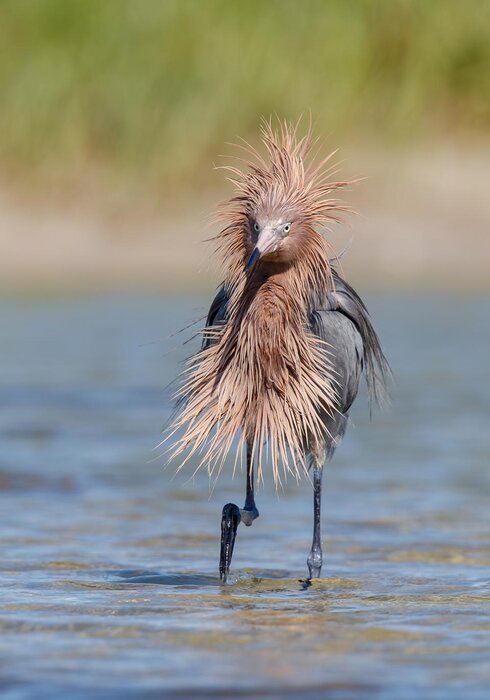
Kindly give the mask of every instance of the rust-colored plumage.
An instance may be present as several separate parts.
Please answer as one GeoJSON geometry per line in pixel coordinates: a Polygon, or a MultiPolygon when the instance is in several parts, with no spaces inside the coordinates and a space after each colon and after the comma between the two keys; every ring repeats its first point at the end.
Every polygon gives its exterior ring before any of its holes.
{"type": "Polygon", "coordinates": [[[336,220],[345,208],[331,194],[350,183],[330,180],[331,172],[327,168],[331,156],[316,164],[310,154],[313,142],[310,133],[299,139],[295,128],[283,124],[276,132],[269,122],[261,128],[266,158],[247,145],[246,149],[251,159],[242,170],[232,166],[225,168],[236,189],[235,195],[223,208],[219,216],[226,224],[216,238],[218,253],[226,271],[222,295],[226,300],[226,313],[215,319],[212,308],[210,316],[211,325],[205,328],[203,348],[188,362],[178,396],[182,403],[182,410],[173,427],[174,431],[185,429],[175,448],[174,456],[181,455],[185,461],[198,452],[210,474],[219,473],[237,433],[242,447],[245,442],[251,445],[261,479],[267,455],[270,460],[275,482],[280,483],[286,472],[298,477],[307,467],[307,457],[312,454],[315,462],[323,461],[329,421],[340,411],[337,370],[332,362],[330,344],[311,330],[311,315],[335,294],[334,278],[329,260],[329,246],[320,232],[330,220],[336,220]],[[247,263],[257,244],[257,230],[275,226],[278,239],[262,256],[260,264],[247,269],[247,263]]]}
{"type": "Polygon", "coordinates": [[[364,370],[371,398],[379,399],[390,371],[363,301],[330,263],[328,245],[321,231],[345,209],[331,194],[349,183],[330,180],[329,157],[315,165],[310,153],[312,142],[310,133],[299,139],[295,129],[285,124],[274,130],[269,122],[261,129],[266,156],[245,145],[250,159],[242,170],[235,167],[225,168],[237,191],[218,215],[226,224],[216,238],[218,252],[225,268],[225,279],[209,311],[201,350],[188,362],[178,396],[181,411],[170,434],[179,434],[173,455],[182,457],[182,465],[193,455],[200,455],[199,467],[206,466],[210,475],[220,473],[235,437],[240,436],[236,459],[246,450],[247,471],[245,504],[241,510],[235,503],[226,503],[222,512],[219,574],[224,582],[228,578],[238,525],[250,526],[259,515],[254,496],[255,465],[261,479],[266,461],[270,461],[276,486],[289,472],[298,478],[309,466],[313,466],[313,538],[308,560],[309,580],[320,576],[322,565],[321,528],[321,496],[323,465],[333,454],[346,429],[350,408],[358,392],[360,376],[364,370]]]}

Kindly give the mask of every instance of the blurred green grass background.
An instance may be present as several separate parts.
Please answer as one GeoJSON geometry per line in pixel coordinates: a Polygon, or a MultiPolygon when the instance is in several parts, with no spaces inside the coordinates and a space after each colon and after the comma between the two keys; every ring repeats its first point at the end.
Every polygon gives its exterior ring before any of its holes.
{"type": "Polygon", "coordinates": [[[198,182],[223,150],[223,144],[239,135],[256,140],[258,118],[273,113],[295,120],[310,109],[320,134],[334,134],[336,143],[355,138],[407,143],[412,139],[488,131],[490,124],[490,2],[486,0],[304,0],[232,1],[217,0],[2,0],[0,7],[0,160],[4,178],[60,183],[82,177],[87,168],[103,173],[102,182],[108,184],[114,178],[171,194],[185,183],[198,182]]]}
{"type": "Polygon", "coordinates": [[[0,0],[0,292],[126,289],[212,290],[219,276],[211,250],[198,244],[214,233],[206,225],[217,202],[230,194],[229,184],[212,166],[223,162],[219,156],[238,153],[228,145],[242,137],[257,145],[260,118],[273,115],[293,121],[310,116],[326,151],[338,147],[344,177],[368,176],[345,197],[360,214],[328,234],[337,251],[353,243],[345,259],[346,273],[356,282],[393,289],[427,286],[489,288],[488,261],[490,255],[488,177],[490,150],[490,0],[88,0],[0,0]]]}

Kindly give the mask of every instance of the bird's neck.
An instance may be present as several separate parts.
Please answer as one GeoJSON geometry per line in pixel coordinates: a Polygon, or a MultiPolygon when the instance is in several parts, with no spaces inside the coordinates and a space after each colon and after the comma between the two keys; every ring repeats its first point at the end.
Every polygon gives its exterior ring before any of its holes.
{"type": "Polygon", "coordinates": [[[259,329],[267,335],[275,334],[283,326],[296,327],[303,325],[309,312],[310,302],[308,292],[298,293],[298,286],[294,273],[291,269],[277,269],[278,267],[268,266],[268,268],[260,270],[254,279],[247,284],[240,301],[240,311],[244,322],[259,329]]]}
{"type": "Polygon", "coordinates": [[[290,323],[297,322],[303,325],[314,309],[322,308],[328,294],[333,288],[332,274],[328,256],[328,248],[320,234],[310,238],[301,258],[291,264],[271,262],[259,264],[250,277],[243,277],[235,289],[236,306],[243,315],[251,306],[257,309],[256,322],[275,325],[286,321],[290,323]]]}
{"type": "Polygon", "coordinates": [[[245,360],[244,365],[249,367],[258,385],[273,388],[279,392],[285,391],[292,373],[298,377],[308,354],[305,350],[309,343],[308,318],[314,308],[318,308],[319,296],[326,294],[329,287],[329,267],[325,267],[325,279],[319,282],[317,269],[314,275],[305,275],[305,270],[289,266],[268,265],[259,268],[253,276],[245,281],[242,289],[236,289],[231,306],[232,311],[226,334],[229,350],[233,346],[231,353],[223,353],[228,357],[236,352],[245,360]]]}

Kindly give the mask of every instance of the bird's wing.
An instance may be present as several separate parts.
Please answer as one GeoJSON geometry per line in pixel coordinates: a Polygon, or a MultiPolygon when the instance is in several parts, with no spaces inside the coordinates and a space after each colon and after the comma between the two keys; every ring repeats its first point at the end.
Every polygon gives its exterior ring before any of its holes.
{"type": "Polygon", "coordinates": [[[363,369],[365,376],[369,394],[371,400],[380,403],[386,395],[387,385],[391,376],[391,370],[381,347],[379,339],[374,329],[367,309],[360,297],[350,285],[333,269],[333,275],[335,290],[329,294],[324,308],[314,312],[312,316],[312,331],[328,343],[334,346],[337,354],[341,353],[340,361],[352,375],[354,380],[358,370],[363,369]],[[359,368],[354,367],[353,353],[347,348],[355,346],[354,330],[362,340],[361,355],[359,359],[359,368]],[[350,321],[351,327],[340,322],[339,315],[350,321]]]}
{"type": "Polygon", "coordinates": [[[325,370],[333,371],[335,378],[335,388],[337,396],[337,404],[341,414],[347,413],[357,394],[363,365],[363,342],[356,326],[349,317],[341,313],[332,305],[325,304],[327,308],[317,309],[310,315],[310,328],[313,334],[326,343],[328,356],[328,367],[325,365],[325,370]]]}
{"type": "MultiPolygon", "coordinates": [[[[206,329],[211,328],[225,321],[227,313],[227,307],[229,298],[224,286],[221,286],[211,304],[206,321],[206,329]]],[[[205,329],[203,338],[202,349],[204,349],[212,343],[213,337],[212,333],[206,333],[205,329]]]]}

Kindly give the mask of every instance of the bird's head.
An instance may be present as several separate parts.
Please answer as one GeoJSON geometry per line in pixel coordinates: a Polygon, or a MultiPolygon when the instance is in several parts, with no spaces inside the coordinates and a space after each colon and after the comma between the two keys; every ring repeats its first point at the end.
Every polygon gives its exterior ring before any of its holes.
{"type": "Polygon", "coordinates": [[[258,217],[249,219],[251,253],[246,264],[246,270],[251,270],[259,261],[270,262],[285,263],[290,262],[292,250],[290,234],[292,233],[293,221],[284,221],[284,218],[288,219],[293,217],[258,217]]]}
{"type": "Polygon", "coordinates": [[[264,265],[291,265],[302,259],[310,243],[314,240],[318,242],[321,230],[332,220],[337,220],[346,207],[337,200],[331,198],[332,192],[346,186],[351,182],[329,180],[335,170],[329,165],[335,152],[320,160],[311,157],[311,151],[316,142],[312,138],[311,127],[303,137],[298,136],[298,128],[282,122],[276,130],[270,122],[263,122],[261,131],[262,141],[265,147],[265,156],[245,142],[242,146],[250,158],[243,169],[233,166],[225,166],[229,180],[236,186],[236,194],[225,206],[220,215],[228,224],[218,236],[226,260],[234,266],[250,271],[264,265]]]}

